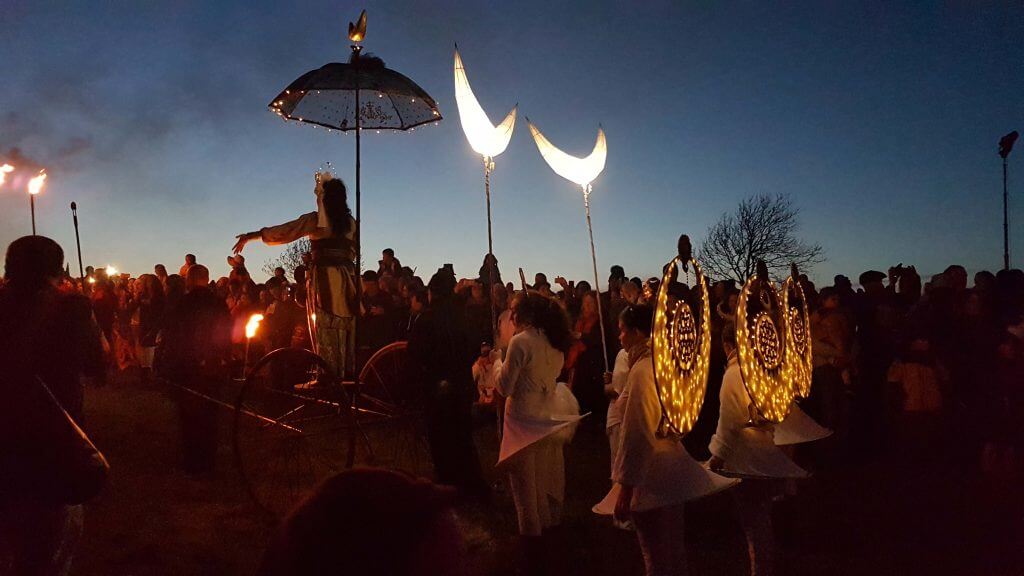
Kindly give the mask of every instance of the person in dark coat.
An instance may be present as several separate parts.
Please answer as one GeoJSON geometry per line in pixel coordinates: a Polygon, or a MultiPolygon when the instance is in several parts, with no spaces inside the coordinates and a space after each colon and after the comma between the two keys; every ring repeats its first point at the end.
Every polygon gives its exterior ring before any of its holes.
{"type": "Polygon", "coordinates": [[[437,482],[455,486],[465,494],[481,495],[486,493],[486,485],[482,479],[479,460],[472,436],[471,408],[476,394],[472,374],[472,365],[481,352],[480,343],[473,335],[463,313],[453,302],[455,278],[449,271],[442,269],[431,278],[428,286],[429,306],[413,326],[408,345],[410,357],[420,370],[426,390],[427,404],[428,436],[437,482]]]}
{"type": "Polygon", "coordinates": [[[76,292],[63,292],[58,287],[64,273],[62,248],[48,237],[32,235],[15,240],[8,248],[5,261],[5,283],[0,289],[0,432],[0,572],[15,574],[55,574],[67,572],[82,531],[83,512],[81,505],[69,505],[49,490],[60,481],[53,475],[60,472],[46,458],[62,449],[59,424],[41,410],[47,406],[31,400],[46,393],[40,383],[47,387],[64,410],[81,426],[83,403],[82,375],[101,379],[105,372],[99,328],[94,320],[89,299],[76,292]],[[55,442],[36,444],[26,453],[26,436],[36,442],[55,442]],[[32,464],[33,456],[40,456],[45,465],[42,469],[32,464]],[[38,436],[28,434],[29,430],[43,432],[38,436]]]}
{"type": "Polygon", "coordinates": [[[63,292],[57,287],[63,276],[63,251],[56,242],[44,236],[27,236],[10,243],[5,262],[5,277],[7,282],[0,290],[0,365],[8,375],[37,376],[48,386],[64,408],[77,422],[82,420],[83,391],[80,376],[103,377],[105,370],[100,331],[94,319],[90,302],[84,295],[74,292],[63,292]]]}
{"type": "Polygon", "coordinates": [[[212,471],[215,463],[217,443],[217,406],[181,388],[185,387],[209,395],[228,383],[230,372],[232,319],[226,304],[209,289],[209,273],[205,266],[197,264],[189,268],[187,280],[188,291],[169,315],[164,329],[163,344],[168,379],[179,388],[175,389],[179,412],[185,471],[193,475],[212,471]]]}

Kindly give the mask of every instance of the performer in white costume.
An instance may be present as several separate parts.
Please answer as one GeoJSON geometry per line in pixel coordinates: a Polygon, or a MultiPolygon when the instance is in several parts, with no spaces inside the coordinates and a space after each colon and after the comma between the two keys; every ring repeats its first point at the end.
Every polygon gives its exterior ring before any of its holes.
{"type": "Polygon", "coordinates": [[[619,319],[619,336],[623,349],[628,351],[629,372],[623,395],[625,406],[612,477],[615,484],[609,496],[594,509],[598,512],[607,512],[607,503],[614,502],[614,517],[621,522],[632,519],[643,554],[647,576],[680,575],[686,573],[686,559],[683,534],[684,520],[683,503],[727,488],[738,482],[706,470],[687,453],[678,436],[658,433],[663,413],[655,382],[650,342],[653,312],[649,306],[631,305],[624,310],[619,319]]]}
{"type": "Polygon", "coordinates": [[[610,461],[612,466],[614,465],[619,444],[621,425],[628,396],[625,392],[626,385],[629,373],[629,361],[628,352],[623,346],[616,355],[612,372],[605,375],[606,382],[605,392],[611,399],[607,413],[606,422],[606,433],[608,437],[611,457],[610,461]]]}
{"type": "Polygon", "coordinates": [[[560,524],[565,485],[563,447],[571,428],[580,418],[578,405],[565,385],[557,382],[571,339],[566,314],[556,302],[537,294],[521,292],[513,299],[512,316],[517,332],[511,339],[503,362],[498,360],[498,352],[478,361],[478,367],[490,373],[497,392],[506,398],[502,438],[498,464],[507,470],[529,574],[539,574],[544,572],[542,530],[560,524]]]}
{"type": "Polygon", "coordinates": [[[774,441],[774,425],[759,414],[744,385],[738,362],[736,328],[730,324],[723,329],[723,343],[729,359],[720,394],[720,413],[718,426],[709,446],[712,457],[709,463],[711,469],[729,475],[743,477],[744,481],[734,492],[741,524],[747,536],[751,573],[758,576],[774,574],[774,540],[771,521],[772,498],[782,489],[777,479],[806,477],[807,473],[784,454],[774,441]]]}

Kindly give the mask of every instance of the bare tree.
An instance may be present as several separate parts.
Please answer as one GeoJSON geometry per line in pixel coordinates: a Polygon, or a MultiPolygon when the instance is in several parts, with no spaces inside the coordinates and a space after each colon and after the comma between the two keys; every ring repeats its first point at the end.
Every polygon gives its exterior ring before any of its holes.
{"type": "Polygon", "coordinates": [[[274,276],[274,269],[278,267],[284,268],[289,277],[293,276],[295,268],[303,264],[303,256],[307,253],[311,251],[311,245],[309,239],[305,237],[287,245],[279,256],[268,260],[264,263],[261,270],[269,276],[274,276]]]}
{"type": "Polygon", "coordinates": [[[797,237],[799,211],[788,196],[761,194],[741,201],[734,213],[723,213],[720,219],[710,228],[699,252],[699,260],[710,276],[718,278],[731,278],[743,283],[754,274],[758,260],[763,260],[773,276],[785,276],[789,271],[790,264],[795,263],[802,269],[823,261],[823,251],[820,245],[806,243],[797,237]]]}

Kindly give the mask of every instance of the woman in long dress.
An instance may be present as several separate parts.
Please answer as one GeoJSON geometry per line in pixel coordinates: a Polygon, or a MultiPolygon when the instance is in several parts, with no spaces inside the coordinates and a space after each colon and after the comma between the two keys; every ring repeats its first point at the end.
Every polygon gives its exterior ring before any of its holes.
{"type": "Polygon", "coordinates": [[[492,372],[497,392],[506,398],[502,439],[499,464],[507,470],[510,488],[515,504],[528,574],[544,574],[543,530],[560,524],[565,485],[563,447],[565,440],[559,432],[576,419],[565,413],[572,410],[564,407],[566,395],[572,396],[565,385],[557,383],[571,339],[567,317],[556,301],[534,293],[520,292],[513,301],[512,317],[517,333],[511,338],[503,363],[490,364],[497,360],[497,353],[479,360],[479,368],[492,372]]]}
{"type": "Polygon", "coordinates": [[[305,237],[310,240],[312,261],[307,277],[307,312],[314,349],[334,370],[337,377],[343,377],[353,368],[355,319],[358,309],[355,294],[356,223],[347,204],[347,192],[343,181],[318,173],[316,189],[317,211],[307,213],[290,222],[239,235],[233,251],[240,254],[248,241],[260,240],[269,245],[287,244],[305,237]]]}
{"type": "Polygon", "coordinates": [[[745,387],[738,363],[736,329],[734,323],[723,327],[722,338],[728,362],[720,393],[720,413],[717,429],[708,448],[712,455],[709,465],[712,470],[728,475],[742,476],[744,480],[735,491],[738,515],[747,539],[751,574],[758,576],[774,574],[774,539],[771,520],[771,510],[773,499],[782,493],[783,483],[779,480],[806,477],[808,473],[795,463],[774,443],[774,425],[760,416],[745,387]]]}
{"type": "Polygon", "coordinates": [[[686,573],[686,558],[684,542],[684,502],[731,487],[736,481],[706,470],[687,453],[678,437],[657,434],[662,412],[654,377],[654,369],[650,344],[653,311],[649,306],[631,305],[624,309],[619,318],[619,338],[624,350],[628,351],[629,370],[626,385],[620,397],[626,403],[613,464],[612,478],[615,483],[612,492],[618,491],[614,506],[614,517],[620,522],[631,520],[636,529],[648,576],[672,575],[679,576],[686,573]]]}

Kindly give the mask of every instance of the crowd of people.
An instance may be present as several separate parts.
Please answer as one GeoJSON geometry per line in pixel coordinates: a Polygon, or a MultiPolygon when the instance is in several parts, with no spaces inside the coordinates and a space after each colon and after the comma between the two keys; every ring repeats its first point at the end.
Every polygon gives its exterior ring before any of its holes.
{"type": "MultiPolygon", "coordinates": [[[[636,454],[660,443],[641,411],[656,413],[650,368],[645,355],[660,278],[629,277],[621,266],[611,267],[606,290],[597,291],[587,282],[535,274],[530,285],[503,283],[497,259],[487,256],[476,275],[459,280],[450,264],[442,267],[426,282],[386,248],[376,267],[359,276],[358,332],[353,363],[341,363],[350,377],[377,349],[405,340],[423,385],[435,479],[473,497],[489,497],[472,437],[474,405],[505,417],[502,452],[517,432],[517,417],[554,416],[558,382],[579,402],[577,413],[589,414],[579,430],[610,434],[612,477],[623,491],[613,513],[623,525],[634,524],[651,574],[678,563],[664,537],[681,535],[681,511],[655,517],[634,506],[645,489],[636,454]],[[632,414],[624,373],[633,387],[632,414]]],[[[861,273],[857,287],[844,275],[819,290],[805,275],[799,279],[810,308],[814,371],[811,393],[799,407],[833,434],[808,465],[824,467],[892,455],[908,470],[925,470],[954,459],[993,475],[1018,475],[1024,448],[1024,274],[1019,270],[976,273],[971,283],[963,266],[954,265],[924,282],[913,266],[861,273]]],[[[175,275],[162,264],[137,277],[94,268],[81,280],[65,274],[60,246],[45,238],[32,235],[8,247],[5,277],[0,283],[0,350],[13,375],[40,377],[74,421],[83,422],[81,376],[148,381],[163,379],[203,391],[239,372],[248,355],[282,347],[311,347],[309,261],[257,284],[239,253],[227,259],[228,275],[216,278],[190,253],[175,275]],[[246,326],[255,314],[263,317],[259,332],[247,335],[246,326]]],[[[735,311],[741,286],[729,279],[710,283],[712,353],[706,398],[694,429],[683,440],[686,456],[722,472],[723,421],[738,393],[750,404],[742,388],[730,389],[730,358],[735,356],[735,311]]],[[[529,563],[542,563],[537,538],[559,520],[559,492],[560,448],[546,440],[528,445],[507,469],[529,563]]],[[[196,398],[178,398],[182,422],[186,471],[206,473],[216,457],[208,439],[216,422],[196,398]]],[[[52,532],[73,524],[73,507],[50,505],[48,514],[32,514],[52,532]]],[[[770,559],[756,526],[750,525],[751,549],[770,559]]],[[[678,282],[666,288],[672,298],[689,299],[692,287],[678,282]]],[[[702,494],[726,485],[706,469],[702,494]]],[[[682,504],[670,498],[658,505],[674,509],[682,504]]]]}

